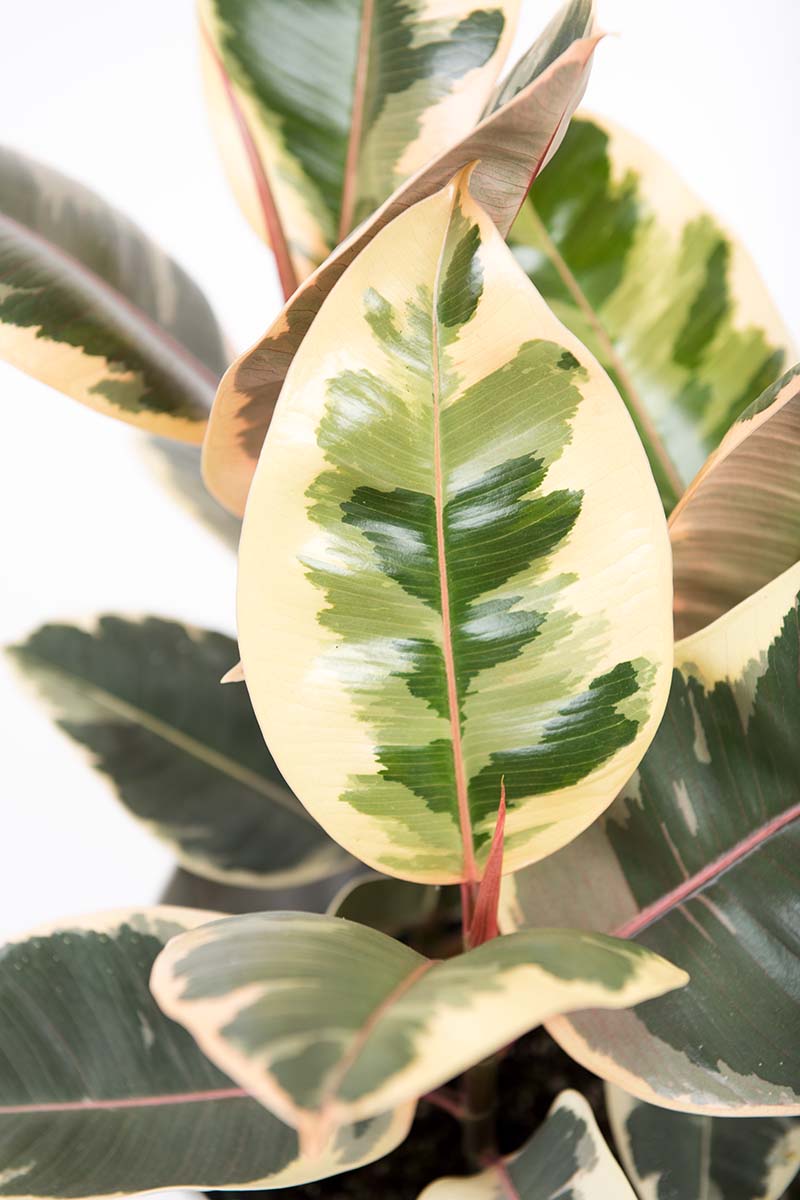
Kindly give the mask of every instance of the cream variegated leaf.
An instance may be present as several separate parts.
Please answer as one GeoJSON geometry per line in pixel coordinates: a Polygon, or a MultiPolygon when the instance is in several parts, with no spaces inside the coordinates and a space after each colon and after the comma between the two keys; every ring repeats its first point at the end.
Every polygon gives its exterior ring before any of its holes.
{"type": "Polygon", "coordinates": [[[245,518],[239,560],[239,642],[248,690],[268,744],[289,784],[330,835],[377,870],[421,882],[475,881],[481,876],[497,817],[503,781],[508,804],[504,864],[511,871],[552,852],[578,834],[602,811],[637,764],[657,727],[668,690],[671,650],[671,589],[666,524],[644,452],[613,384],[582,345],[551,314],[514,260],[492,222],[471,197],[466,174],[401,216],[368,246],[327,300],[291,370],[259,464],[245,518]]]}
{"type": "Polygon", "coordinates": [[[555,1101],[542,1125],[523,1147],[510,1157],[499,1159],[476,1176],[440,1179],[421,1192],[419,1200],[635,1200],[634,1193],[603,1138],[590,1107],[582,1096],[572,1091],[565,1091],[555,1101]]]}
{"type": "Polygon", "coordinates": [[[334,3],[288,3],[284,0],[198,0],[210,116],[229,176],[247,218],[274,249],[286,297],[363,220],[371,215],[404,180],[467,133],[479,119],[510,47],[520,0],[338,0],[334,3]]]}
{"type": "Polygon", "coordinates": [[[741,414],[693,481],[672,514],[669,523],[673,557],[675,636],[686,637],[703,628],[800,560],[800,366],[794,366],[741,414]]]}
{"type": "Polygon", "coordinates": [[[455,173],[470,162],[476,162],[472,190],[504,235],[509,231],[532,181],[555,152],[585,88],[594,50],[599,38],[593,31],[593,9],[580,0],[572,0],[532,49],[522,66],[513,72],[511,94],[485,115],[472,132],[446,149],[407,181],[330,256],[300,287],[262,339],[230,368],[220,387],[213,408],[203,452],[204,475],[210,491],[231,511],[241,516],[264,437],[290,365],[322,303],[349,264],[382,228],[407,208],[446,185],[455,173]]]}
{"type": "Polygon", "coordinates": [[[536,180],[509,238],[521,263],[557,315],[593,351],[615,381],[632,414],[646,448],[668,512],[693,476],[746,405],[780,375],[788,354],[792,361],[791,339],[748,254],[658,154],[630,133],[603,118],[580,115],[574,120],[551,167],[536,180]]]}
{"type": "Polygon", "coordinates": [[[567,1051],[593,1071],[647,1102],[687,1112],[740,1117],[800,1115],[800,1046],[796,1034],[800,1020],[800,738],[800,624],[798,617],[800,562],[719,619],[676,645],[673,683],[664,721],[635,775],[601,819],[565,849],[508,880],[503,900],[502,927],[508,930],[539,924],[540,918],[634,939],[690,971],[689,987],[666,1002],[657,1000],[623,1014],[579,1013],[550,1022],[550,1031],[567,1051]]]}
{"type": "Polygon", "coordinates": [[[606,1107],[618,1152],[641,1200],[780,1200],[800,1169],[800,1118],[785,1117],[732,1119],[669,1111],[634,1098],[617,1087],[606,1084],[606,1107]]]}
{"type": "Polygon", "coordinates": [[[203,438],[208,413],[226,358],[216,320],[196,284],[130,221],[94,193],[48,167],[11,150],[0,147],[0,358],[97,411],[157,434],[197,445],[203,438]]]}
{"type": "Polygon", "coordinates": [[[463,955],[442,961],[431,960],[379,931],[341,919],[316,914],[283,912],[229,917],[175,938],[157,958],[150,983],[162,1010],[189,1030],[208,1057],[314,1145],[334,1127],[377,1115],[419,1097],[526,1032],[553,1013],[586,1006],[619,1008],[682,986],[688,977],[663,960],[626,943],[562,930],[544,930],[495,939],[463,955]]]}
{"type": "Polygon", "coordinates": [[[216,917],[213,913],[164,906],[155,908],[101,913],[38,929],[1,947],[0,965],[0,1197],[84,1198],[126,1195],[157,1189],[241,1189],[290,1187],[355,1168],[391,1152],[407,1135],[413,1111],[410,1105],[357,1127],[338,1130],[313,1156],[301,1152],[297,1135],[204,1057],[188,1034],[162,1014],[147,987],[153,961],[168,939],[216,917]]]}

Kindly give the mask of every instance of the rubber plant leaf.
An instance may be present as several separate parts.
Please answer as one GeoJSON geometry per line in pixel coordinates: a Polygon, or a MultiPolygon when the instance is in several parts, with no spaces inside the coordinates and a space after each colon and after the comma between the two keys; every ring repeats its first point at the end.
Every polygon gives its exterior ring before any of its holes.
{"type": "MultiPolygon", "coordinates": [[[[520,89],[484,117],[472,132],[423,167],[371,216],[303,283],[262,339],[230,367],[216,396],[203,451],[205,479],[212,494],[229,510],[241,516],[261,446],[290,364],[322,304],[345,269],[380,230],[407,208],[445,186],[458,170],[475,161],[472,189],[504,235],[509,231],[533,179],[554,154],[587,83],[592,56],[599,37],[594,34],[591,6],[579,36],[552,62],[549,55],[562,45],[551,30],[546,36],[526,81],[517,77],[520,89]]],[[[559,19],[566,30],[575,31],[574,4],[568,4],[559,19]]]]}
{"type": "Polygon", "coordinates": [[[443,1178],[430,1185],[420,1195],[419,1200],[635,1200],[635,1195],[602,1136],[590,1107],[582,1096],[571,1090],[558,1095],[541,1127],[514,1155],[498,1160],[478,1175],[465,1178],[443,1178]]]}
{"type": "Polygon", "coordinates": [[[654,735],[668,694],[672,650],[671,585],[666,523],[646,457],[616,388],[584,347],[555,319],[515,261],[492,221],[471,197],[466,173],[398,218],[361,253],[327,300],[292,367],[262,454],[247,507],[239,556],[239,642],[248,690],[267,742],[288,784],[332,837],[376,870],[423,883],[477,882],[484,872],[504,783],[507,803],[503,870],[512,871],[552,852],[582,831],[614,798],[654,735]]]}
{"type": "Polygon", "coordinates": [[[638,1100],[613,1085],[606,1085],[606,1107],[618,1152],[641,1200],[705,1200],[717,1196],[729,1200],[781,1200],[800,1167],[800,1118],[785,1117],[732,1119],[669,1111],[638,1100]]]}
{"type": "Polygon", "coordinates": [[[436,961],[376,930],[335,917],[311,913],[273,912],[225,918],[174,938],[156,960],[150,985],[164,1012],[189,1030],[208,1057],[285,1121],[299,1130],[303,1144],[324,1141],[335,1126],[351,1124],[416,1099],[526,1032],[554,1012],[587,1005],[621,1007],[668,991],[685,983],[685,973],[631,943],[564,930],[535,931],[498,938],[455,958],[436,961]]]}
{"type": "Polygon", "coordinates": [[[4,1064],[0,1077],[0,1197],[108,1197],[160,1189],[288,1188],[363,1165],[392,1151],[406,1136],[413,1113],[409,1106],[354,1128],[341,1128],[313,1158],[300,1152],[297,1135],[206,1059],[188,1034],[162,1014],[147,988],[151,964],[168,939],[214,917],[213,913],[161,906],[97,914],[37,930],[4,946],[0,955],[0,1058],[4,1064]]]}
{"type": "Polygon", "coordinates": [[[647,450],[667,511],[671,510],[686,486],[750,399],[776,380],[788,355],[792,362],[791,340],[746,251],[655,152],[628,132],[603,119],[581,115],[573,123],[551,168],[536,181],[511,233],[511,243],[528,274],[557,314],[603,363],[627,402],[647,450]]]}
{"type": "Polygon", "coordinates": [[[98,411],[157,434],[196,444],[202,441],[209,410],[226,358],[219,329],[205,298],[187,274],[128,219],[88,189],[48,167],[11,150],[0,148],[0,357],[30,375],[98,411]]]}
{"type": "Polygon", "coordinates": [[[794,366],[741,414],[689,487],[670,517],[670,535],[673,552],[674,612],[676,636],[685,637],[701,629],[800,560],[800,366],[794,366]]]}
{"type": "Polygon", "coordinates": [[[358,225],[411,175],[474,127],[491,93],[513,38],[520,0],[366,0],[289,4],[284,0],[198,0],[209,114],[230,180],[249,223],[272,246],[286,297],[358,225]]]}
{"type": "Polygon", "coordinates": [[[237,656],[236,643],[226,636],[151,617],[139,621],[105,615],[86,628],[60,624],[45,625],[8,651],[16,665],[28,677],[53,711],[60,728],[88,751],[94,766],[111,784],[128,811],[175,850],[182,864],[196,875],[228,883],[274,888],[295,886],[338,875],[354,863],[317,825],[289,789],[263,743],[244,687],[220,688],[221,675],[237,656]]]}
{"type": "Polygon", "coordinates": [[[504,929],[523,928],[548,913],[548,919],[631,938],[665,955],[691,973],[690,985],[666,1004],[658,1000],[617,1018],[589,1012],[551,1022],[550,1030],[565,1049],[587,1067],[645,1101],[682,1111],[735,1116],[778,1116],[800,1113],[800,1046],[795,1034],[800,1018],[800,906],[797,883],[800,858],[799,743],[796,733],[800,713],[799,564],[695,635],[677,643],[673,684],[665,719],[639,770],[601,821],[550,860],[519,874],[508,885],[500,914],[504,929]]]}

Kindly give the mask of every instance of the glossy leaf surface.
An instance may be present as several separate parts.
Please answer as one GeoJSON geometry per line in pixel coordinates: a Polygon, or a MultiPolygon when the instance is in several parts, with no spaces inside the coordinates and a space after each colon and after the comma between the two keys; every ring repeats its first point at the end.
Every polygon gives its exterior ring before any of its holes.
{"type": "Polygon", "coordinates": [[[610,1085],[606,1086],[606,1106],[618,1151],[641,1200],[753,1200],[780,1200],[800,1167],[800,1118],[745,1118],[737,1120],[668,1111],[641,1101],[610,1085]]]}
{"type": "Polygon", "coordinates": [[[667,697],[671,652],[671,591],[666,524],[642,447],[614,386],[580,343],[553,317],[513,259],[492,222],[471,198],[464,173],[447,188],[405,213],[371,243],[332,293],[296,358],[267,440],[248,504],[239,558],[239,642],[248,688],[265,737],[288,783],[332,837],[378,870],[420,882],[457,882],[481,877],[497,817],[503,778],[508,806],[503,868],[510,871],[550,853],[579,833],[613,798],[652,738],[667,697]]]}
{"type": "Polygon", "coordinates": [[[98,914],[34,932],[3,947],[0,956],[0,1196],[70,1198],[120,1195],[161,1188],[242,1188],[291,1186],[353,1168],[386,1154],[402,1141],[410,1124],[410,1109],[337,1133],[314,1160],[300,1153],[297,1136],[207,1060],[184,1030],[164,1017],[147,988],[152,961],[167,939],[212,918],[214,914],[164,907],[98,914]]]}
{"type": "Polygon", "coordinates": [[[251,224],[274,248],[287,297],[357,224],[369,217],[404,180],[467,133],[476,123],[490,94],[513,37],[520,0],[338,0],[326,4],[280,0],[200,0],[200,17],[207,69],[207,92],[212,120],[232,185],[251,224]]]}
{"type": "Polygon", "coordinates": [[[670,537],[672,542],[676,637],[689,636],[735,606],[800,560],[800,368],[796,365],[743,412],[690,486],[670,518],[670,537]]]}
{"type": "Polygon", "coordinates": [[[187,1027],[206,1055],[312,1142],[337,1125],[352,1123],[417,1098],[537,1025],[551,1013],[588,1004],[615,1007],[628,1005],[682,985],[687,977],[664,961],[632,944],[566,930],[537,931],[500,938],[458,957],[436,962],[373,929],[329,916],[286,912],[230,917],[173,939],[157,960],[152,975],[152,990],[166,1013],[187,1027]]]}
{"type": "Polygon", "coordinates": [[[800,563],[713,624],[677,645],[673,687],[664,721],[637,774],[602,819],[564,851],[511,880],[506,894],[504,928],[535,924],[542,918],[633,938],[663,954],[691,973],[690,986],[667,1001],[655,1001],[620,1017],[588,1012],[551,1023],[550,1030],[565,1049],[595,1072],[645,1100],[681,1110],[742,1116],[800,1113],[800,804],[796,785],[800,768],[800,649],[797,608],[800,563]]]}
{"type": "MultiPolygon", "coordinates": [[[[445,186],[459,169],[475,161],[472,190],[504,235],[510,228],[532,181],[558,147],[569,119],[584,91],[597,36],[591,35],[592,12],[590,7],[584,31],[554,62],[549,56],[562,45],[552,28],[542,38],[526,79],[516,76],[521,89],[485,117],[470,134],[425,166],[406,183],[301,286],[263,338],[230,368],[217,394],[204,446],[204,473],[211,492],[230,510],[241,516],[258,456],[289,366],[323,302],[343,272],[372,238],[401,212],[445,186]]],[[[560,19],[565,30],[575,30],[574,4],[566,7],[560,19]]]]}
{"type": "Polygon", "coordinates": [[[155,433],[192,443],[201,442],[213,394],[226,362],[219,329],[203,295],[186,273],[126,218],[94,193],[46,166],[7,149],[0,149],[0,358],[92,408],[155,433]]]}
{"type": "Polygon", "coordinates": [[[156,618],[135,621],[106,615],[88,629],[65,625],[45,625],[9,653],[51,707],[61,728],[89,752],[94,766],[108,778],[126,809],[175,849],[182,863],[194,873],[220,880],[263,887],[282,887],[336,875],[352,861],[311,819],[287,787],[262,741],[244,687],[220,687],[221,674],[236,660],[237,648],[233,639],[156,618]]]}
{"type": "Polygon", "coordinates": [[[572,124],[554,163],[535,183],[510,236],[520,261],[553,310],[605,365],[627,402],[647,451],[668,512],[744,406],[780,375],[790,347],[789,337],[748,255],[657,154],[627,131],[598,118],[580,116],[572,124]]]}
{"type": "Polygon", "coordinates": [[[500,1160],[477,1176],[462,1178],[444,1178],[432,1184],[420,1195],[419,1200],[635,1200],[634,1193],[600,1133],[589,1105],[577,1092],[565,1091],[556,1099],[546,1119],[530,1140],[514,1155],[500,1160]]]}

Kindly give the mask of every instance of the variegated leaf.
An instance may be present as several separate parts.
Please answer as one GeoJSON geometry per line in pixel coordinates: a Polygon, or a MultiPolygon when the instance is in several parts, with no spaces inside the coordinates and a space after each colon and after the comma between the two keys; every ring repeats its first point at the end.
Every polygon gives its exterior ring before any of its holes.
{"type": "Polygon", "coordinates": [[[800,366],[795,366],[745,410],[703,467],[671,515],[670,532],[673,551],[674,607],[676,636],[685,637],[706,626],[800,560],[800,366]]]}
{"type": "Polygon", "coordinates": [[[511,234],[511,241],[528,274],[561,319],[584,341],[614,378],[637,424],[668,511],[745,405],[779,376],[791,341],[748,255],[657,154],[629,133],[603,119],[583,116],[574,121],[552,167],[536,182],[511,234]]]}
{"type": "MultiPolygon", "coordinates": [[[[355,878],[344,885],[329,906],[329,913],[395,936],[432,919],[442,899],[442,890],[428,885],[416,884],[394,878],[384,878],[369,875],[355,878]]],[[[458,889],[446,889],[453,892],[458,897],[458,889]]]]}
{"type": "Polygon", "coordinates": [[[606,1085],[606,1105],[615,1141],[624,1164],[641,1200],[780,1200],[800,1168],[800,1118],[767,1118],[735,1119],[671,1112],[638,1100],[613,1085],[606,1085]]]}
{"type": "MultiPolygon", "coordinates": [[[[592,9],[589,5],[579,36],[553,61],[550,56],[563,45],[557,29],[550,27],[529,57],[528,76],[514,75],[519,90],[484,118],[469,135],[421,169],[408,183],[400,187],[372,217],[363,223],[300,288],[261,340],[229,369],[217,393],[204,446],[204,474],[210,490],[229,510],[241,516],[264,437],[290,364],[322,304],[345,269],[380,230],[410,206],[443,187],[462,166],[476,161],[472,189],[503,234],[508,233],[533,179],[557,149],[568,122],[585,89],[593,51],[599,39],[592,34],[592,9]]],[[[559,29],[576,32],[576,0],[572,0],[559,16],[559,29]]]]}
{"type": "Polygon", "coordinates": [[[61,728],[90,752],[94,766],[109,779],[127,810],[176,850],[181,862],[196,874],[228,882],[278,888],[333,876],[345,870],[353,861],[313,822],[286,785],[261,739],[244,687],[220,688],[220,676],[237,658],[236,642],[220,634],[191,630],[179,624],[155,618],[136,621],[104,615],[88,629],[64,625],[46,625],[8,652],[52,707],[61,728]]]}
{"type": "Polygon", "coordinates": [[[444,1178],[426,1187],[418,1200],[635,1200],[634,1193],[604,1140],[588,1103],[577,1092],[565,1091],[554,1102],[546,1119],[530,1140],[514,1155],[497,1161],[477,1176],[465,1178],[444,1178]]]}
{"type": "Polygon", "coordinates": [[[213,918],[215,914],[165,907],[97,914],[38,930],[0,949],[0,1197],[109,1197],[165,1188],[269,1188],[293,1186],[360,1166],[392,1151],[406,1136],[413,1111],[408,1107],[354,1128],[343,1128],[312,1157],[300,1152],[297,1135],[210,1063],[183,1029],[164,1017],[148,991],[148,976],[154,959],[167,939],[213,918]]]}
{"type": "Polygon", "coordinates": [[[480,879],[497,817],[503,779],[508,803],[504,865],[510,871],[552,852],[583,830],[613,798],[653,736],[666,701],[672,648],[670,568],[666,524],[646,458],[614,385],[581,344],[554,319],[469,191],[466,174],[401,216],[365,249],[324,304],[287,379],[251,491],[240,548],[239,641],[247,684],[263,732],[290,786],[332,836],[376,869],[416,881],[445,883],[480,879]]]}
{"type": "Polygon", "coordinates": [[[619,1008],[681,986],[687,977],[662,959],[626,942],[564,930],[537,931],[498,938],[460,956],[442,961],[431,960],[376,930],[329,916],[283,912],[226,918],[174,938],[156,960],[150,985],[164,1012],[186,1026],[209,1057],[312,1143],[342,1123],[349,1124],[413,1100],[500,1048],[554,1013],[589,1004],[619,1008]]]}
{"type": "Polygon", "coordinates": [[[664,721],[637,774],[601,820],[566,849],[510,880],[504,902],[503,927],[520,928],[547,919],[626,937],[659,951],[691,973],[686,991],[621,1016],[586,1012],[552,1022],[549,1029],[564,1048],[587,1067],[645,1100],[679,1110],[741,1116],[800,1114],[800,802],[797,795],[800,770],[800,645],[797,598],[800,590],[800,563],[708,627],[677,644],[673,687],[664,721]]]}
{"type": "Polygon", "coordinates": [[[325,4],[279,0],[199,0],[209,108],[226,167],[245,214],[274,250],[286,297],[359,224],[411,175],[469,131],[480,117],[511,43],[520,0],[382,0],[340,0],[325,4]]]}
{"type": "Polygon", "coordinates": [[[204,297],[191,279],[129,220],[92,192],[46,166],[7,149],[0,149],[0,358],[96,410],[148,430],[183,441],[199,443],[203,437],[208,411],[226,360],[218,327],[204,297]]]}

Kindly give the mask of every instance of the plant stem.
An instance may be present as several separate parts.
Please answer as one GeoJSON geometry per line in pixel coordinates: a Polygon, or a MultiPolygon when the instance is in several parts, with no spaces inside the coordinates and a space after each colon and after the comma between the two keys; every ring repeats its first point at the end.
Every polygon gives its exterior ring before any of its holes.
{"type": "Polygon", "coordinates": [[[497,1080],[500,1055],[494,1055],[473,1066],[464,1074],[463,1087],[462,1141],[464,1154],[470,1166],[481,1170],[488,1161],[497,1157],[496,1135],[497,1080]]]}

